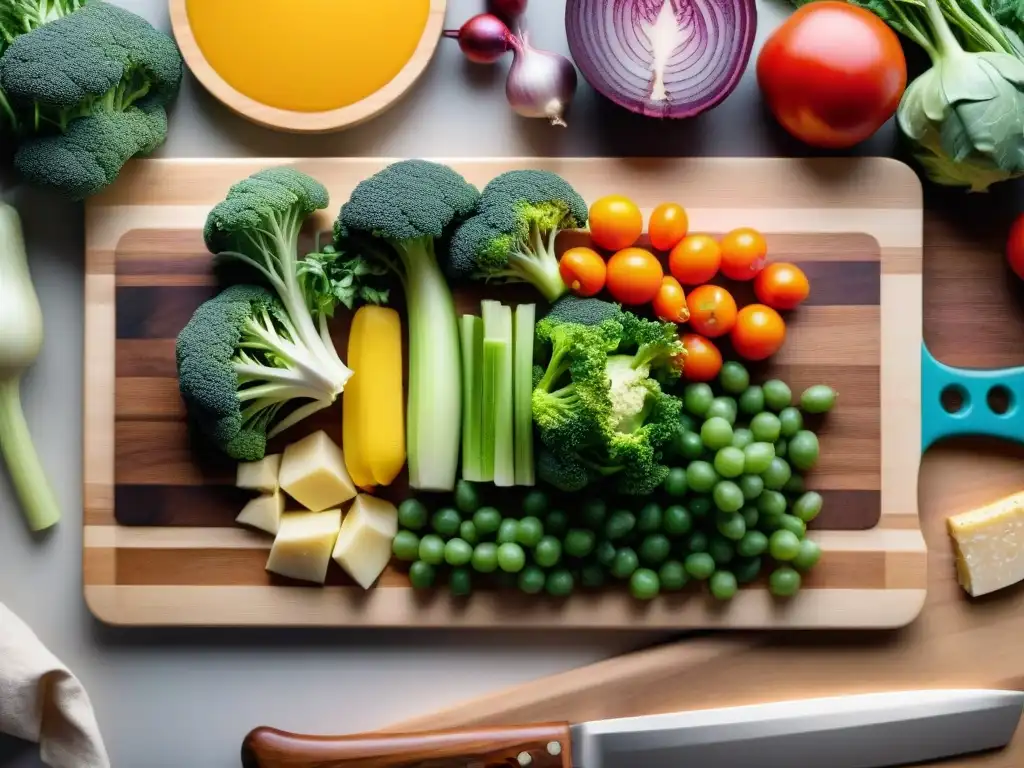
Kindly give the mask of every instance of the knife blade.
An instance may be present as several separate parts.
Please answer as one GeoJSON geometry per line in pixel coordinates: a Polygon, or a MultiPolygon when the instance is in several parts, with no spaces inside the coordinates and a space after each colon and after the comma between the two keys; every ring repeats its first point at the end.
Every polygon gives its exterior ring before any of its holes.
{"type": "Polygon", "coordinates": [[[295,734],[264,727],[249,732],[242,746],[242,763],[245,768],[502,768],[735,768],[748,765],[762,768],[877,768],[915,763],[1003,747],[1011,740],[1024,707],[1024,692],[976,689],[944,689],[852,695],[594,721],[580,724],[552,723],[523,726],[469,728],[406,734],[383,733],[333,737],[295,734]]]}

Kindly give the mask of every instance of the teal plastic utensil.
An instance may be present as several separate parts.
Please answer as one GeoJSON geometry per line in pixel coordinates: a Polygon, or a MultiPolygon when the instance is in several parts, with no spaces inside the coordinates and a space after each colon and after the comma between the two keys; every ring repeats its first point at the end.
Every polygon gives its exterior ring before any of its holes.
{"type": "Polygon", "coordinates": [[[922,342],[922,451],[926,450],[937,441],[947,437],[962,435],[984,435],[1024,443],[1024,410],[1020,405],[1024,392],[1024,367],[993,370],[956,368],[937,361],[922,342]],[[990,405],[993,393],[1008,406],[1004,413],[996,413],[990,405]],[[942,402],[944,395],[949,399],[959,399],[959,408],[952,412],[948,411],[942,402]]]}

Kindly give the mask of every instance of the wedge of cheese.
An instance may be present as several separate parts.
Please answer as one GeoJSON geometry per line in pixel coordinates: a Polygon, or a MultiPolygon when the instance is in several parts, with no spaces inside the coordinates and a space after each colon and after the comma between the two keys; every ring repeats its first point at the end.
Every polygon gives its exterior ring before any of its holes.
{"type": "Polygon", "coordinates": [[[264,494],[250,500],[236,518],[236,522],[262,530],[273,535],[277,535],[285,504],[285,496],[280,490],[276,490],[272,493],[264,494]]]}
{"type": "Polygon", "coordinates": [[[980,596],[1024,580],[1024,492],[1020,492],[983,507],[947,518],[948,531],[954,542],[958,580],[962,587],[973,596],[980,596]]]}
{"type": "Polygon", "coordinates": [[[361,493],[356,498],[345,517],[333,551],[333,558],[363,589],[369,589],[385,569],[392,555],[392,542],[397,532],[397,511],[394,505],[384,500],[361,493]]]}
{"type": "Polygon", "coordinates": [[[333,509],[319,512],[287,512],[283,514],[265,569],[287,577],[324,584],[333,549],[341,527],[341,509],[333,509]]]}
{"type": "Polygon", "coordinates": [[[279,474],[280,487],[300,504],[312,511],[319,511],[338,506],[354,497],[357,492],[346,466],[342,450],[337,445],[324,431],[320,430],[286,447],[282,456],[279,474]]]}
{"type": "Polygon", "coordinates": [[[236,487],[243,489],[257,491],[261,493],[274,493],[278,488],[278,478],[281,461],[281,454],[273,454],[255,462],[244,462],[237,464],[236,487]]]}

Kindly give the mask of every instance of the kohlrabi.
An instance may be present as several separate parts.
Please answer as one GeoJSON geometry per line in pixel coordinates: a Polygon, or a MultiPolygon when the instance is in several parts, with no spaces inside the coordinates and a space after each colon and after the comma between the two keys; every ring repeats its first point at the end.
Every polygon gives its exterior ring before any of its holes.
{"type": "Polygon", "coordinates": [[[29,272],[21,224],[17,211],[7,204],[0,203],[0,448],[6,461],[10,477],[29,525],[34,532],[54,526],[60,520],[60,510],[34,447],[21,405],[20,387],[23,374],[38,356],[43,340],[42,314],[29,272]]]}

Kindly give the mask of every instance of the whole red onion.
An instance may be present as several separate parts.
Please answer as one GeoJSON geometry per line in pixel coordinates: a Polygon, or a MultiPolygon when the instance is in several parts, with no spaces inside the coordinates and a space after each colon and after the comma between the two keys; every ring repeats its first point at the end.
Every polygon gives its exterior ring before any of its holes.
{"type": "Polygon", "coordinates": [[[528,0],[489,0],[489,8],[491,12],[511,23],[517,20],[525,11],[527,6],[528,0]]]}
{"type": "Polygon", "coordinates": [[[456,39],[466,58],[475,63],[484,64],[493,64],[514,47],[514,37],[505,23],[495,15],[486,13],[472,17],[457,30],[447,30],[442,33],[444,37],[456,39]]]}

